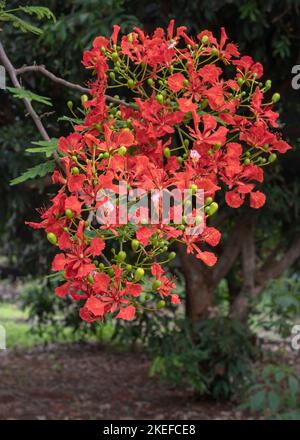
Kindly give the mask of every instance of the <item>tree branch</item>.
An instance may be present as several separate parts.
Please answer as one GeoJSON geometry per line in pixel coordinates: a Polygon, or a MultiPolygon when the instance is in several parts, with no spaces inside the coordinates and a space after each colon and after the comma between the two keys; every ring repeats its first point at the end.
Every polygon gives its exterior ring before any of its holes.
{"type": "MultiPolygon", "coordinates": [[[[5,51],[1,42],[0,43],[0,59],[12,82],[15,88],[22,89],[21,85],[18,80],[15,68],[10,61],[5,51]]],[[[39,132],[44,140],[49,141],[50,138],[39,116],[35,111],[29,99],[25,98],[24,103],[29,115],[30,115],[36,126],[39,132]]],[[[53,154],[55,161],[60,169],[64,171],[64,168],[59,157],[58,153],[55,151],[53,154]]]]}
{"type": "Polygon", "coordinates": [[[262,266],[260,270],[257,274],[256,278],[255,297],[259,294],[271,279],[277,278],[283,274],[291,265],[295,263],[300,256],[300,235],[297,235],[283,257],[279,260],[277,260],[278,253],[274,253],[273,259],[268,260],[268,262],[262,266]]]}
{"type": "Polygon", "coordinates": [[[44,65],[34,65],[30,66],[24,66],[15,70],[16,74],[17,75],[21,75],[27,72],[38,72],[42,74],[47,77],[54,82],[71,89],[77,90],[83,93],[90,93],[89,89],[81,86],[81,85],[70,82],[59,77],[58,77],[51,72],[46,69],[44,65]]]}
{"type": "Polygon", "coordinates": [[[238,256],[241,250],[241,246],[243,241],[243,236],[245,233],[245,224],[241,219],[237,219],[237,224],[234,230],[230,233],[230,238],[227,242],[221,255],[213,271],[213,282],[216,286],[221,280],[228,272],[234,263],[238,256]]]}
{"type": "MultiPolygon", "coordinates": [[[[66,80],[57,76],[51,72],[47,69],[46,69],[44,65],[33,65],[29,66],[24,66],[15,70],[16,75],[21,75],[27,72],[37,72],[42,74],[47,77],[54,82],[71,89],[77,90],[83,93],[90,93],[90,89],[89,89],[78,84],[73,83],[66,80]]],[[[110,96],[109,95],[105,95],[106,100],[119,105],[130,106],[130,104],[123,100],[118,99],[110,96]]]]}

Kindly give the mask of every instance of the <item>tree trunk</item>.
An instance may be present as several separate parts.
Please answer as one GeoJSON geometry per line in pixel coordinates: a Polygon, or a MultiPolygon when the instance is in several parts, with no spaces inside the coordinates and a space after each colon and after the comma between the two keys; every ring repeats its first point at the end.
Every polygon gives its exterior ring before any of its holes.
{"type": "Polygon", "coordinates": [[[179,251],[186,287],[186,316],[194,326],[196,324],[201,320],[207,318],[209,314],[209,309],[213,306],[214,298],[214,287],[211,282],[211,276],[208,269],[205,268],[201,262],[195,256],[187,254],[185,249],[181,249],[179,251]]]}

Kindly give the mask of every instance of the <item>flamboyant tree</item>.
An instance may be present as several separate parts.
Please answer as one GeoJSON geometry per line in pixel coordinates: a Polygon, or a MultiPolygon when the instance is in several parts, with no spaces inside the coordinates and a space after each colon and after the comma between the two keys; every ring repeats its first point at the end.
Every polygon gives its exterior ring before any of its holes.
{"type": "Polygon", "coordinates": [[[90,97],[83,95],[82,100],[85,116],[81,123],[75,123],[73,133],[59,139],[57,158],[59,165],[51,179],[60,187],[49,209],[41,211],[42,223],[29,223],[32,227],[45,229],[49,241],[60,249],[53,262],[51,269],[62,272],[65,282],[55,290],[58,296],[70,295],[76,301],[85,300],[80,312],[82,318],[88,321],[102,319],[108,313],[127,320],[133,319],[137,308],[162,308],[169,297],[174,304],[181,301],[174,292],[175,284],[162,267],[175,257],[175,252],[169,252],[169,246],[178,243],[185,245],[187,254],[193,254],[206,265],[213,266],[218,259],[206,246],[217,246],[221,236],[217,229],[209,225],[209,219],[219,208],[214,199],[217,192],[224,186],[226,203],[233,208],[238,208],[249,198],[251,208],[262,208],[266,197],[258,187],[264,180],[264,166],[276,160],[276,153],[285,153],[290,147],[276,130],[278,114],[271,109],[280,98],[278,92],[263,100],[271,85],[270,81],[262,82],[263,68],[250,57],[240,55],[236,46],[229,41],[223,28],[219,42],[208,30],[202,31],[195,39],[188,37],[185,26],[175,29],[172,20],[166,32],[158,28],[151,37],[138,28],[119,39],[119,27],[115,26],[111,38],[96,37],[92,49],[84,53],[83,64],[96,77],[88,85],[90,97]],[[175,220],[175,214],[182,201],[176,200],[168,223],[160,221],[156,224],[149,224],[149,211],[155,210],[161,219],[161,199],[153,209],[154,196],[150,197],[153,207],[139,209],[139,216],[135,219],[123,212],[122,199],[135,190],[138,195],[140,190],[169,192],[174,189],[190,191],[192,209],[201,189],[204,193],[203,215],[190,219],[184,216],[179,224],[175,220]],[[115,89],[120,93],[127,88],[127,102],[116,98],[108,104],[106,93],[115,89]],[[113,205],[104,189],[118,195],[113,205]],[[110,221],[100,222],[97,214],[100,210],[110,221]],[[126,184],[126,191],[120,195],[119,182],[126,184]],[[126,214],[126,222],[119,219],[126,214]],[[130,252],[130,264],[126,259],[130,252]]]}

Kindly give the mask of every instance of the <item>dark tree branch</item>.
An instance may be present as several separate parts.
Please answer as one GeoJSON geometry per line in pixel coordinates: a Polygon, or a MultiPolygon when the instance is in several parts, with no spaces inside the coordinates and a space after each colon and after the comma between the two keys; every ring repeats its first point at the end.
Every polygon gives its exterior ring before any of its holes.
{"type": "Polygon", "coordinates": [[[233,232],[231,232],[230,238],[227,242],[221,255],[216,265],[213,270],[213,274],[212,276],[214,285],[217,285],[221,280],[229,271],[236,260],[241,250],[241,247],[246,230],[244,222],[241,220],[237,219],[237,224],[233,232]]]}
{"type": "Polygon", "coordinates": [[[271,279],[277,278],[283,274],[289,267],[295,263],[298,258],[300,258],[300,235],[298,235],[294,238],[293,242],[282,258],[279,260],[277,259],[278,253],[273,253],[273,258],[268,260],[267,264],[264,264],[256,276],[256,280],[255,295],[259,294],[271,279]]]}
{"type": "MultiPolygon", "coordinates": [[[[15,70],[16,75],[21,75],[27,72],[37,72],[42,74],[50,79],[50,80],[63,86],[72,89],[77,90],[83,93],[90,93],[90,89],[74,83],[68,81],[55,75],[47,69],[46,69],[44,65],[34,65],[30,66],[24,66],[15,70]]],[[[112,97],[108,95],[105,95],[106,100],[114,103],[119,105],[130,106],[130,104],[122,100],[112,97]]]]}
{"type": "MultiPolygon", "coordinates": [[[[0,43],[0,59],[12,82],[15,88],[22,89],[21,85],[18,80],[15,68],[10,61],[5,51],[1,42],[0,43]]],[[[29,99],[25,98],[24,103],[28,113],[33,120],[39,132],[44,140],[49,141],[50,138],[39,116],[35,111],[29,99]]],[[[64,171],[64,168],[59,157],[58,153],[55,151],[53,154],[55,161],[60,169],[64,171]]]]}

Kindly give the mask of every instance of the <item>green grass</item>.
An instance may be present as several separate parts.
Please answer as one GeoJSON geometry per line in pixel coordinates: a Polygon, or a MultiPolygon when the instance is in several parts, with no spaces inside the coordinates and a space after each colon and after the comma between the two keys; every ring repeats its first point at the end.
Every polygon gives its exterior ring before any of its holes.
{"type": "Polygon", "coordinates": [[[24,347],[31,347],[41,342],[41,338],[29,332],[30,326],[28,322],[26,322],[28,316],[26,312],[19,309],[16,305],[5,303],[0,303],[0,324],[3,325],[6,331],[6,344],[7,348],[13,348],[21,346],[24,347]]]}
{"type": "MultiPolygon", "coordinates": [[[[74,342],[82,339],[82,335],[74,335],[71,328],[66,328],[62,331],[60,331],[58,336],[55,328],[49,324],[47,327],[43,328],[43,332],[41,334],[32,331],[31,325],[28,319],[28,312],[20,309],[17,305],[9,303],[0,303],[0,325],[4,326],[6,333],[6,347],[10,349],[13,348],[27,348],[53,341],[58,342],[74,342]]],[[[113,323],[107,323],[107,324],[99,326],[95,335],[90,335],[84,338],[86,340],[95,342],[100,341],[104,343],[110,341],[114,331],[114,327],[113,323]]]]}

